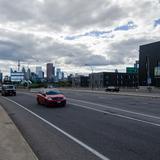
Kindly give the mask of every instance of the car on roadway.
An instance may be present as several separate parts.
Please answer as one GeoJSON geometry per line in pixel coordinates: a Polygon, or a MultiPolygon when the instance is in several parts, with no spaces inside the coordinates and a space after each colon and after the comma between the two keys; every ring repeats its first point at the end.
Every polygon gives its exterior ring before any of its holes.
{"type": "Polygon", "coordinates": [[[107,93],[108,91],[115,92],[119,92],[120,91],[119,87],[115,86],[108,86],[105,90],[107,93]]]}
{"type": "Polygon", "coordinates": [[[1,95],[4,96],[11,95],[16,96],[16,87],[13,85],[9,84],[5,84],[3,85],[2,86],[1,95]]]}
{"type": "Polygon", "coordinates": [[[42,90],[38,93],[36,99],[37,97],[37,103],[40,104],[44,105],[48,107],[64,106],[66,105],[66,98],[59,90],[55,89],[44,89],[42,90]]]}

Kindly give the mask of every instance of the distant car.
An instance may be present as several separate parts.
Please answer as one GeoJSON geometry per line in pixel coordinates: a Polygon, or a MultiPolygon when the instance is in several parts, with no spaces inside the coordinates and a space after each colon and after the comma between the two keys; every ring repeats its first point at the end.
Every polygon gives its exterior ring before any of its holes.
{"type": "Polygon", "coordinates": [[[1,95],[4,96],[11,95],[16,96],[16,89],[14,85],[10,85],[6,84],[8,85],[2,85],[1,95]]]}
{"type": "Polygon", "coordinates": [[[119,87],[113,86],[108,86],[105,90],[106,92],[110,91],[115,92],[119,92],[120,91],[119,87]]]}
{"type": "Polygon", "coordinates": [[[2,86],[0,86],[0,94],[2,90],[2,86]]]}
{"type": "Polygon", "coordinates": [[[48,107],[65,106],[66,104],[66,98],[59,90],[51,89],[44,89],[40,91],[37,95],[37,103],[40,104],[44,105],[48,107]]]}

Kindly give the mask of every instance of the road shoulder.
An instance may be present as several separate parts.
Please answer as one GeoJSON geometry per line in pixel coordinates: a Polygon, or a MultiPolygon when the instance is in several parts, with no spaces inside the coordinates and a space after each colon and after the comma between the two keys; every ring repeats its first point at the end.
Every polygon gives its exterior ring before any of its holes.
{"type": "Polygon", "coordinates": [[[38,159],[33,152],[30,147],[21,134],[13,122],[7,114],[5,110],[0,105],[0,159],[7,160],[38,160],[38,159]]]}

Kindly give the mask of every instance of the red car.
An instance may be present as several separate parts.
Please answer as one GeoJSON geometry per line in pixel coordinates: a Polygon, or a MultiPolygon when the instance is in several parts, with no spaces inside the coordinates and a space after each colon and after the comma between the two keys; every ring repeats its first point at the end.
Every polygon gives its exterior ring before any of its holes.
{"type": "Polygon", "coordinates": [[[57,106],[65,106],[66,104],[66,99],[64,95],[59,91],[57,90],[45,89],[38,93],[37,95],[37,103],[40,104],[44,105],[48,107],[57,106]]]}

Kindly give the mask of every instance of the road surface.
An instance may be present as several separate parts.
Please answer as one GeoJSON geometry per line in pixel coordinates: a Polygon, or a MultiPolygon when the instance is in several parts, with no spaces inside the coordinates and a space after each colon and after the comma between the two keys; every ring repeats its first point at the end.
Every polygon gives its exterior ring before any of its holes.
{"type": "Polygon", "coordinates": [[[5,97],[0,96],[0,104],[4,107],[19,129],[39,159],[40,160],[110,160],[160,160],[160,99],[156,98],[148,98],[142,97],[113,95],[70,91],[63,91],[68,100],[67,106],[58,108],[48,108],[37,104],[36,101],[35,93],[23,92],[17,92],[17,96],[5,97]]]}

